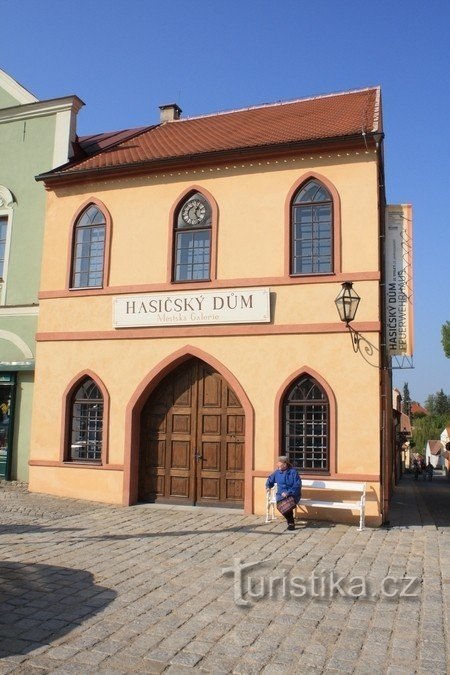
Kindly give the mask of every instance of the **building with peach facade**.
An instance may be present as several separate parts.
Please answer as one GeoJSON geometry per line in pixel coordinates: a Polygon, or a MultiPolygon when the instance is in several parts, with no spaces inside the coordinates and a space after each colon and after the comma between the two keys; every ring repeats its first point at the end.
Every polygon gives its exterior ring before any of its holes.
{"type": "MultiPolygon", "coordinates": [[[[379,525],[386,517],[393,472],[391,374],[384,340],[385,312],[383,298],[385,204],[380,90],[370,88],[186,119],[176,105],[162,106],[159,124],[126,132],[79,139],[76,160],[38,177],[47,189],[47,213],[43,251],[30,466],[30,490],[34,491],[126,505],[140,501],[238,508],[248,513],[264,512],[265,482],[279,454],[286,454],[304,478],[367,482],[367,524],[379,525]],[[350,326],[340,320],[334,303],[344,283],[351,282],[361,299],[357,315],[350,326]]],[[[356,513],[321,510],[320,518],[356,521],[356,513]]],[[[311,508],[305,517],[319,515],[311,508]]]]}

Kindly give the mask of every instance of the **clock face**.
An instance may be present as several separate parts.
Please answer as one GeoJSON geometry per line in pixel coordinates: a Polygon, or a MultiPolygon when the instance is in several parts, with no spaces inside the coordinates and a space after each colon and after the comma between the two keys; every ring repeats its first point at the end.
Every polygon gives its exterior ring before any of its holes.
{"type": "Polygon", "coordinates": [[[185,204],[182,209],[181,214],[183,221],[189,225],[197,225],[201,223],[205,218],[206,214],[206,209],[205,204],[201,201],[197,199],[192,199],[185,204]]]}

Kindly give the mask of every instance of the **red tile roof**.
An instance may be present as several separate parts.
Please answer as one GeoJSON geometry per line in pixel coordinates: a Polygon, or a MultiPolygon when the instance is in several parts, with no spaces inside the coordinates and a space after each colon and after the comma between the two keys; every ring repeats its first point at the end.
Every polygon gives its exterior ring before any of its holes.
{"type": "Polygon", "coordinates": [[[424,414],[428,414],[428,413],[427,409],[422,406],[418,403],[416,402],[412,402],[410,407],[411,415],[424,414]]]}
{"type": "Polygon", "coordinates": [[[149,129],[149,127],[143,127],[141,128],[102,133],[80,137],[78,139],[79,147],[88,155],[92,155],[109,147],[120,143],[141,132],[149,129]]]}
{"type": "Polygon", "coordinates": [[[43,174],[40,178],[63,176],[80,172],[98,171],[145,165],[159,164],[169,161],[180,160],[189,161],[196,158],[234,151],[247,151],[334,139],[359,136],[363,141],[364,135],[381,132],[380,89],[376,87],[273,104],[197,117],[176,120],[138,129],[80,138],[81,149],[89,156],[81,160],[79,154],[76,160],[47,174],[43,174]]]}
{"type": "Polygon", "coordinates": [[[400,429],[398,429],[402,432],[411,433],[411,424],[410,419],[407,414],[401,413],[400,420],[400,429]]]}

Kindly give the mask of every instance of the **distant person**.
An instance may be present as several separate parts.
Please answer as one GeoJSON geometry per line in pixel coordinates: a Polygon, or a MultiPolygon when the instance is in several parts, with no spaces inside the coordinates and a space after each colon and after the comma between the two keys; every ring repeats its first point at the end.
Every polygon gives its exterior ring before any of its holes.
{"type": "Polygon", "coordinates": [[[414,480],[418,480],[418,479],[420,472],[420,468],[419,463],[417,459],[416,458],[413,462],[413,466],[414,480]]]}
{"type": "Polygon", "coordinates": [[[431,481],[433,477],[434,469],[433,465],[431,463],[429,459],[427,466],[426,467],[426,475],[428,479],[429,480],[431,481]]]}

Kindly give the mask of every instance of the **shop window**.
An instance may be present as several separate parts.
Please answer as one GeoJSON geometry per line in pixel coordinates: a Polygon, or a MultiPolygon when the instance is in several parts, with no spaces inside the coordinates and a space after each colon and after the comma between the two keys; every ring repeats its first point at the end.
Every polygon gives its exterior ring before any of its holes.
{"type": "Polygon", "coordinates": [[[305,275],[324,274],[333,272],[333,201],[330,193],[321,182],[316,179],[311,179],[298,190],[294,196],[292,203],[291,216],[291,275],[305,275]]]}
{"type": "Polygon", "coordinates": [[[72,258],[71,285],[72,289],[85,288],[98,288],[103,286],[105,259],[106,222],[104,214],[97,206],[91,204],[82,213],[77,220],[74,228],[72,258]]]}
{"type": "Polygon", "coordinates": [[[12,445],[14,420],[16,389],[16,373],[10,373],[2,372],[0,375],[0,480],[9,480],[11,476],[12,452],[12,445]]]}
{"type": "Polygon", "coordinates": [[[198,281],[207,281],[211,279],[211,250],[212,228],[212,210],[209,201],[199,191],[191,194],[181,203],[175,214],[174,231],[174,239],[173,270],[172,275],[173,281],[179,282],[198,281]]]}
{"type": "Polygon", "coordinates": [[[316,380],[308,375],[303,375],[292,384],[285,395],[283,403],[283,452],[288,456],[291,463],[301,471],[320,472],[328,472],[330,468],[329,463],[329,400],[324,390],[316,380]]]}
{"type": "Polygon", "coordinates": [[[79,462],[100,462],[102,458],[103,424],[104,401],[100,389],[92,378],[86,378],[75,390],[70,403],[70,429],[69,440],[70,446],[67,453],[67,460],[79,462]]]}

